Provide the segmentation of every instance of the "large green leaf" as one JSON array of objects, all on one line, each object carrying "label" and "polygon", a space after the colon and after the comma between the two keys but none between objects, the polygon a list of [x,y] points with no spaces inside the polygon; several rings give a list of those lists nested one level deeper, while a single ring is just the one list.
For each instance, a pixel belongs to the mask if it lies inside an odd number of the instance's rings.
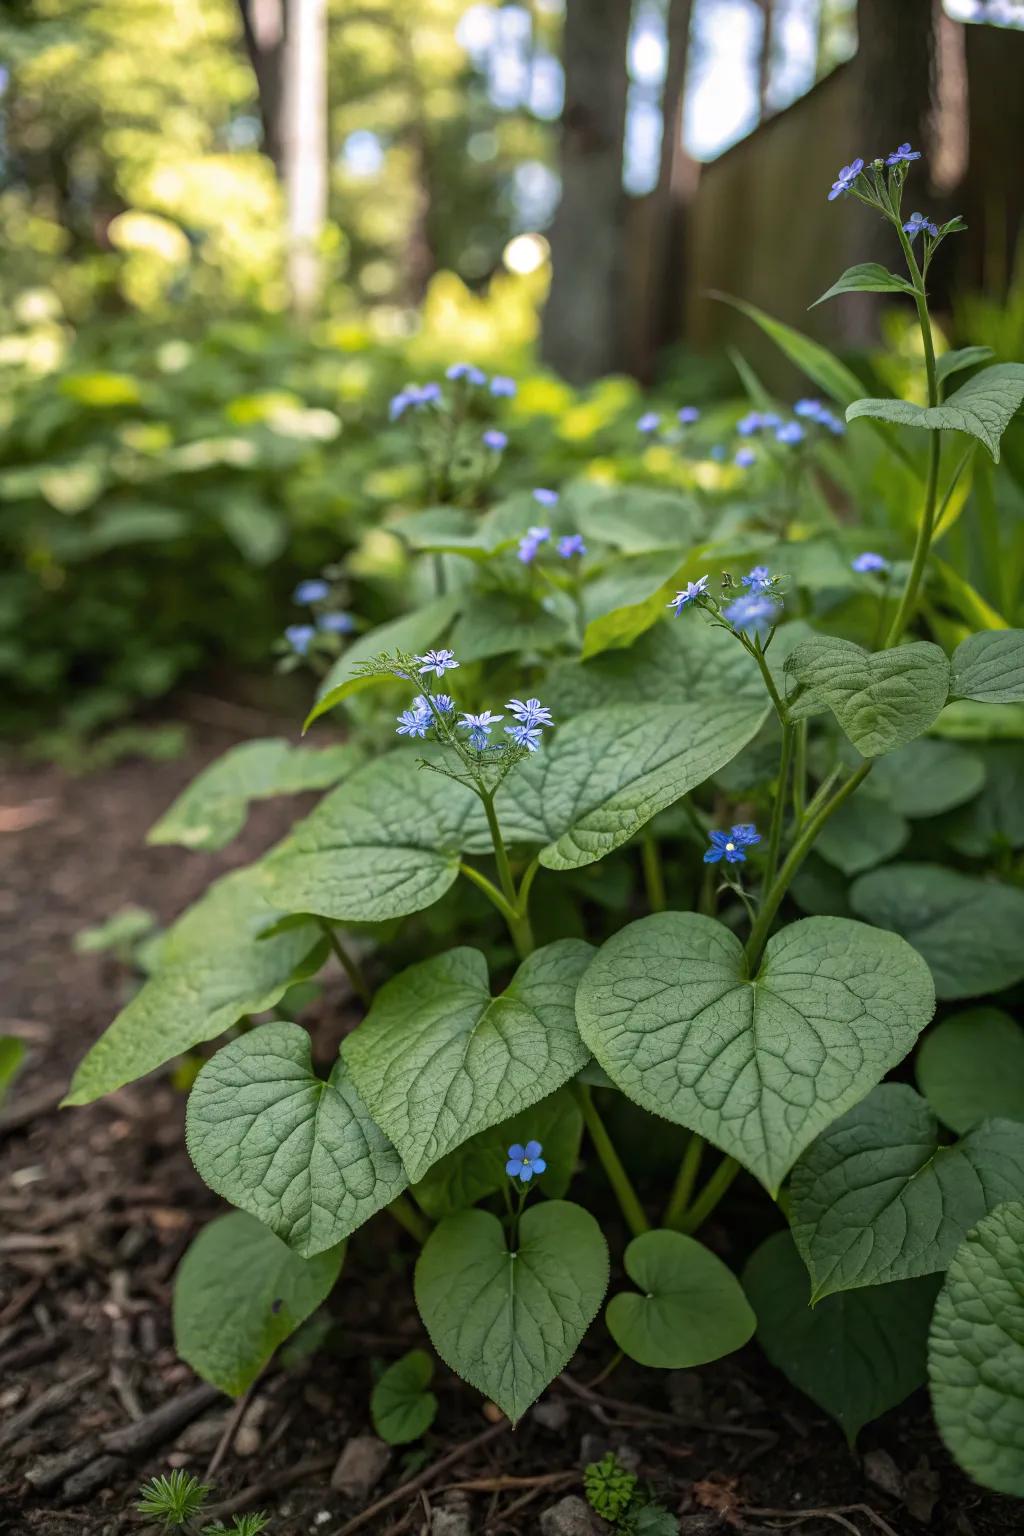
[{"label": "large green leaf", "polygon": [[644,1108],[698,1132],[747,1167],[775,1194],[795,1159],[824,1128],[853,1105],[908,1052],[933,1012],[934,994],[926,966],[909,946],[865,925],[842,918],[808,918],[788,926],[770,940],[757,975],[749,979],[742,944],[724,925],[696,913],[656,913],[629,925],[605,943],[582,980],[576,998],[581,1036],[616,1085]]},{"label": "large green leaf", "polygon": [[852,642],[823,634],[798,645],[785,662],[792,688],[791,714],[797,720],[830,709],[847,736],[863,757],[874,757],[891,751],[925,732],[946,703],[949,684],[949,662],[939,647],[926,641],[872,654]]},{"label": "large green leaf", "polygon": [[345,1251],[343,1245],[306,1260],[298,1255],[259,1221],[241,1211],[218,1218],[200,1232],[184,1256],[175,1278],[173,1309],[174,1339],[178,1354],[204,1379],[235,1397],[247,1390],[276,1350],[325,1300],[339,1275]]},{"label": "large green leaf", "polygon": [[905,279],[874,262],[857,264],[847,269],[838,280],[809,307],[812,309],[832,298],[848,292],[866,292],[879,293],[892,292],[913,295],[915,290],[912,284]]},{"label": "large green leaf", "polygon": [[496,1403],[514,1424],[569,1362],[604,1298],[609,1270],[607,1247],[597,1224],[587,1211],[567,1201],[547,1201],[527,1208],[520,1221],[514,1253],[508,1250],[502,1225],[493,1214],[473,1209],[443,1220],[426,1242],[416,1267],[415,1286],[417,1306],[436,1351],[454,1371]]},{"label": "large green leaf", "polygon": [[358,664],[370,661],[382,653],[392,654],[397,651],[422,652],[442,639],[454,621],[462,601],[463,593],[449,593],[406,615],[374,628],[351,645],[333,665],[320,686],[317,699],[305,722],[305,730],[319,717],[354,694],[388,680],[388,675],[365,676],[356,670]]},{"label": "large green leaf", "polygon": [[260,936],[288,910],[275,905],[269,862],[263,862],[221,878],[162,938],[157,969],[89,1051],[76,1070],[65,1103],[83,1105],[150,1072],[203,1041],[214,1038],[243,1017],[273,1007],[322,940],[319,930],[311,922],[292,926],[265,938]]},{"label": "large green leaf", "polygon": [[864,1425],[898,1404],[926,1380],[926,1346],[929,1322],[938,1283],[936,1276],[841,1293],[810,1307],[808,1274],[788,1232],[774,1234],[755,1251],[743,1275],[743,1283],[758,1320],[757,1339],[771,1362],[797,1387],[840,1424],[851,1446]]},{"label": "large green leaf", "polygon": [[607,568],[603,574],[586,586],[582,599],[583,634],[582,657],[589,658],[611,649],[628,646],[662,617],[665,607],[676,588],[675,578],[682,562],[682,550],[678,549],[620,558]]},{"label": "large green leaf", "polygon": [[1008,703],[1024,701],[1024,629],[986,630],[970,636],[957,647],[951,662],[951,698],[970,699],[991,703]]},{"label": "large green leaf", "polygon": [[405,1189],[408,1182],[397,1153],[371,1119],[339,1058],[326,1082],[313,1072],[309,1034],[294,1023],[265,1024],[221,1049],[199,1073],[188,1101],[186,1136],[190,1155],[205,1183],[230,1202],[257,1217],[299,1253],[308,1258],[340,1242]]},{"label": "large green leaf", "polygon": [[696,510],[692,502],[676,493],[648,487],[615,485],[592,487],[591,493],[575,512],[576,527],[588,543],[608,543],[627,555],[649,554],[662,550],[680,550],[688,548],[695,540],[697,528]]},{"label": "large green leaf", "polygon": [[1007,1204],[985,1218],[963,1244],[951,1264],[935,1308],[929,1341],[928,1369],[933,1409],[941,1435],[953,1456],[975,1481],[1003,1493],[1024,1498],[1024,1203]]},{"label": "large green leaf", "polygon": [[961,1135],[983,1120],[997,1117],[1024,1122],[1024,1030],[1012,1017],[997,1008],[979,1007],[943,1019],[923,1040],[915,1061],[917,1084],[940,1120]]},{"label": "large green leaf", "polygon": [[281,738],[244,743],[230,750],[197,776],[151,829],[146,840],[152,845],[177,844],[194,849],[215,850],[228,844],[244,826],[250,800],[327,788],[339,781],[355,768],[360,757],[355,747],[348,745],[337,745],[317,750],[295,747]]},{"label": "large green leaf", "polygon": [[845,406],[856,400],[862,389],[860,380],[825,347],[748,302],[722,294],[714,295],[749,317],[780,349],[789,360],[836,402]]},{"label": "large green leaf", "polygon": [[909,836],[910,828],[903,816],[862,794],[857,794],[838,809],[827,822],[815,845],[818,855],[850,877],[875,867],[891,858],[901,850]]},{"label": "large green leaf", "polygon": [[545,609],[534,598],[502,592],[489,591],[465,597],[462,610],[451,636],[451,645],[463,664],[509,653],[547,652],[571,643],[571,636],[562,619]]},{"label": "large green leaf", "polygon": [[719,1258],[694,1238],[670,1230],[655,1230],[632,1239],[622,1259],[627,1274],[639,1290],[621,1292],[611,1299],[605,1312],[608,1329],[619,1348],[632,1359],[648,1367],[667,1369],[689,1368],[712,1361],[741,1347],[752,1335],[757,1324],[738,1279]]},{"label": "large green leaf", "polygon": [[[991,858],[1009,849],[1014,850],[1024,847],[1024,798],[1021,794],[1021,786],[1024,781],[1024,747],[1016,742],[994,742],[977,745],[973,753],[982,764],[985,780],[983,792],[948,821],[943,829],[946,839],[955,849],[971,857]],[[1000,713],[1005,712],[1000,706],[990,706]]]},{"label": "large green leaf", "polygon": [[934,817],[961,805],[979,793],[985,783],[986,769],[981,755],[955,742],[921,736],[907,745],[879,759],[864,787],[868,794],[882,796],[893,812],[911,819]]},{"label": "large green leaf", "polygon": [[505,1168],[508,1146],[537,1139],[543,1146],[547,1170],[534,1181],[548,1198],[560,1198],[567,1192],[575,1169],[582,1133],[582,1116],[575,1097],[564,1087],[504,1122],[475,1135],[433,1164],[412,1192],[425,1213],[436,1221],[473,1205],[502,1188],[508,1182]]},{"label": "large green leaf", "polygon": [[907,1279],[944,1270],[970,1227],[1004,1200],[1024,1198],[1024,1125],[1008,1120],[986,1121],[953,1146],[940,1144],[938,1123],[926,1102],[907,1085],[882,1084],[820,1136],[796,1164],[790,1182],[792,1231],[812,1278],[812,1302],[838,1291]]},{"label": "large green leaf", "polygon": [[1020,943],[1024,924],[1024,891],[931,864],[905,863],[862,875],[851,888],[851,903],[858,915],[881,927],[901,933],[930,964],[939,998],[961,998],[996,992],[1024,978],[1024,946]]},{"label": "large green leaf", "polygon": [[405,1444],[420,1438],[434,1421],[438,1407],[437,1397],[429,1389],[433,1375],[434,1363],[427,1351],[416,1349],[409,1352],[385,1370],[373,1389],[370,1405],[374,1428],[379,1436],[391,1445]]},{"label": "large green leaf", "polygon": [[894,424],[929,430],[955,430],[976,437],[986,448],[995,462],[999,462],[1001,437],[1024,400],[1024,363],[1002,363],[983,369],[964,384],[939,406],[924,407],[903,400],[871,398],[857,400],[848,406],[846,414],[848,421],[863,417]]},{"label": "large green leaf", "polygon": [[477,950],[460,947],[414,966],[394,977],[378,992],[367,1018],[344,1040],[343,1053],[359,1091],[375,1120],[393,1141],[412,1180],[421,1179],[433,1163],[471,1136],[524,1110],[571,1078],[589,1060],[573,1018],[576,986],[594,951],[584,941],[566,938],[536,951],[521,964],[507,990],[493,999],[485,957]]}]

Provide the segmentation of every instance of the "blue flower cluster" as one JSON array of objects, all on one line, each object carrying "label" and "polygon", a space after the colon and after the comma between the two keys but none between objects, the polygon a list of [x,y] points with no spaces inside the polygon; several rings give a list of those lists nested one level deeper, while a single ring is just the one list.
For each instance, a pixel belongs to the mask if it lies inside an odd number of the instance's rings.
[{"label": "blue flower cluster", "polygon": [[[875,173],[875,185],[867,178],[858,186],[866,168],[865,159],[858,157],[840,170],[828,194],[828,201],[834,201],[841,196],[851,192],[891,216],[893,207],[891,199],[883,202],[881,187],[881,171],[884,166],[901,178],[905,168],[922,157],[921,152],[913,149],[909,142],[905,142],[887,156],[874,160],[868,168]],[[936,224],[925,215],[916,211],[902,227],[912,241],[922,232],[936,240],[939,236],[939,230]]]},{"label": "blue flower cluster", "polygon": [[434,381],[421,386],[410,384],[392,398],[389,404],[389,419],[393,422],[398,420],[409,410],[420,410],[441,400],[441,386]]},{"label": "blue flower cluster", "polygon": [[855,572],[863,574],[868,573],[887,573],[890,568],[890,563],[885,557],[878,553],[870,551],[866,551],[856,556],[852,563],[852,568]]},{"label": "blue flower cluster", "polygon": [[505,1173],[512,1178],[517,1178],[524,1184],[528,1184],[534,1175],[541,1175],[547,1170],[547,1164],[542,1155],[542,1144],[535,1140],[530,1140],[524,1145],[517,1143],[509,1145]]},{"label": "blue flower cluster", "polygon": [[777,624],[780,614],[780,604],[764,590],[753,592],[737,597],[722,610],[725,619],[737,632],[762,638]]},{"label": "blue flower cluster", "polygon": [[923,232],[934,238],[938,237],[938,227],[927,217],[919,212],[914,212],[909,219],[903,226],[904,232],[908,234],[912,242],[918,234]]},{"label": "blue flower cluster", "polygon": [[817,398],[803,398],[795,403],[793,409],[796,416],[813,422],[837,436],[845,434],[845,424]]},{"label": "blue flower cluster", "polygon": [[[294,624],[285,628],[284,637],[293,653],[305,657],[318,630],[322,633],[349,634],[355,629],[354,620],[349,613],[339,610],[317,612],[315,625],[307,623]],[[292,595],[293,602],[301,606],[315,607],[331,599],[331,586],[325,579],[317,577],[304,579],[297,584]]]},{"label": "blue flower cluster", "polygon": [[[514,744],[532,753],[539,749],[542,729],[554,723],[550,710],[536,698],[521,700],[512,698],[504,706],[515,722],[503,728]],[[396,734],[421,739],[443,718],[456,712],[455,702],[449,694],[435,694],[431,696],[419,695],[413,699],[412,705],[397,716]],[[487,709],[476,713],[461,711],[455,727],[466,732],[469,746],[481,752],[489,747],[492,729],[504,721],[505,716]],[[440,677],[460,666],[451,649],[428,650],[415,658],[421,676],[431,674]]]},{"label": "blue flower cluster", "polygon": [[[477,366],[468,362],[455,362],[445,370],[445,378],[451,383],[468,390],[487,389],[494,399],[508,399],[517,395],[516,381],[507,376],[495,375],[490,378]],[[429,406],[443,404],[442,388],[439,383],[432,381],[422,385],[410,384],[392,398],[389,404],[389,418],[393,423],[399,420],[409,411],[419,411]],[[481,443],[492,453],[501,454],[508,445],[508,435],[497,428],[489,428],[482,433]]]},{"label": "blue flower cluster", "polygon": [[428,729],[434,724],[435,716],[449,713],[454,710],[454,702],[449,695],[435,695],[432,700],[421,695],[414,698],[412,708],[403,711],[397,718],[398,723],[396,734],[423,739]]},{"label": "blue flower cluster", "polygon": [[[637,431],[644,436],[652,436],[658,433],[661,428],[663,419],[659,412],[649,411],[641,415],[636,424]],[[682,426],[686,427],[694,424],[700,420],[700,410],[693,406],[684,406],[675,413],[675,420]]]},{"label": "blue flower cluster", "polygon": [[762,639],[777,623],[781,613],[782,603],[778,577],[772,575],[767,567],[758,565],[740,580],[743,590],[720,610],[716,599],[712,598],[708,590],[709,577],[705,575],[686,584],[667,605],[678,617],[688,606],[702,606],[721,616],[738,634],[753,635]]},{"label": "blue flower cluster", "polygon": [[739,863],[746,862],[746,849],[760,842],[761,838],[754,824],[736,824],[727,832],[713,830],[708,833],[710,846],[703,856],[703,861],[707,864],[718,863],[724,859],[727,863]]},{"label": "blue flower cluster", "polygon": [[[527,532],[519,539],[518,558],[523,564],[530,565],[535,560],[542,546],[552,539],[552,529],[547,525],[536,525],[528,528]],[[555,547],[560,558],[568,560],[574,557],[581,557],[588,552],[582,535],[576,533],[559,537]],[[533,491],[533,500],[543,507],[552,507],[558,504],[559,498],[558,492],[548,488],[538,488]]]}]

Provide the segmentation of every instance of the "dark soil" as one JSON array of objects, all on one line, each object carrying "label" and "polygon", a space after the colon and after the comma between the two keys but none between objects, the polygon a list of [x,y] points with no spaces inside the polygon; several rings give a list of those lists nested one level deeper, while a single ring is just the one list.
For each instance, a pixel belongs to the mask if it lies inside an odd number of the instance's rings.
[{"label": "dark soil", "polygon": [[[421,1453],[395,1452],[374,1491],[361,1500],[330,1490],[330,1470],[349,1438],[369,1433],[368,1401],[374,1368],[424,1341],[411,1301],[412,1242],[382,1217],[356,1236],[331,1308],[335,1324],[315,1355],[275,1365],[256,1386],[240,1422],[225,1398],[196,1392],[197,1378],[174,1356],[169,1315],[172,1274],[195,1230],[219,1208],[187,1161],[182,1132],[184,1098],[167,1075],[149,1079],[87,1109],[55,1108],[75,1062],[126,999],[132,977],[110,957],[73,955],[72,935],[134,902],[170,920],[212,877],[259,854],[291,821],[295,803],[259,804],[238,841],[215,857],[144,845],[146,829],[202,765],[239,740],[282,728],[228,707],[206,710],[185,758],[169,763],[133,761],[78,779],[54,768],[12,766],[0,776],[0,1032],[22,1035],[31,1053],[0,1121],[0,1532],[29,1536],[125,1532],[143,1528],[131,1509],[140,1480],[179,1465],[216,1484],[217,1515],[261,1506],[274,1514],[269,1536],[342,1535],[356,1529],[388,1536],[449,1528],[431,1517],[464,1501],[472,1532],[537,1532],[544,1509],[581,1488],[581,1467],[614,1446],[636,1461],[687,1534],[782,1530],[863,1536],[1007,1536],[1022,1529],[1020,1505],[982,1493],[959,1475],[938,1443],[923,1391],[865,1431],[853,1455],[836,1426],[768,1367],[754,1346],[699,1372],[656,1374],[624,1365],[595,1388],[579,1390],[607,1365],[612,1347],[598,1325],[571,1367],[514,1433],[442,1367],[439,1373],[440,1412]],[[347,1003],[341,976],[330,980],[314,1033],[325,1057],[333,1052]],[[148,1416],[177,1403],[178,1423]],[[399,1486],[425,1472],[421,1486]]]}]

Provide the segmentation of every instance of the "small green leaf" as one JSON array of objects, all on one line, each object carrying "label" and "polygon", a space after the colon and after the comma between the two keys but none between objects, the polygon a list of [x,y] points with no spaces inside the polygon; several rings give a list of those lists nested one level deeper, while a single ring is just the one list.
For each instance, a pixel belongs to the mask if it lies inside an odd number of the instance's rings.
[{"label": "small green leaf", "polygon": [[193,1162],[207,1184],[231,1203],[257,1217],[305,1258],[338,1244],[405,1189],[408,1182],[397,1153],[371,1119],[339,1058],[326,1082],[313,1072],[309,1036],[300,1026],[284,1022],[263,1025],[221,1049],[200,1071],[189,1098],[185,1134]]},{"label": "small green leaf", "polygon": [[937,378],[941,383],[957,372],[986,362],[995,355],[993,349],[987,346],[968,346],[963,348],[950,350],[937,357],[936,368]]},{"label": "small green leaf", "polygon": [[239,1211],[218,1218],[201,1231],[185,1254],[175,1278],[173,1308],[174,1335],[176,1352],[205,1380],[234,1397],[246,1391],[276,1350],[315,1310],[332,1290],[344,1258],[343,1245],[304,1260],[254,1217]]},{"label": "small green leaf", "polygon": [[972,635],[958,646],[952,658],[950,697],[956,699],[970,699],[991,703],[1010,703],[1024,701],[1024,629],[988,630]]},{"label": "small green leaf", "polygon": [[370,1406],[374,1428],[379,1437],[392,1445],[406,1444],[420,1438],[431,1427],[438,1409],[437,1397],[429,1389],[434,1369],[434,1362],[426,1351],[414,1348],[384,1371],[372,1392]]},{"label": "small green leaf", "polygon": [[26,1054],[27,1048],[24,1041],[19,1037],[8,1035],[0,1035],[0,1104],[2,1104],[21,1066]]},{"label": "small green leaf", "polygon": [[929,963],[939,998],[962,998],[996,992],[1024,978],[1024,947],[1020,944],[1024,922],[1024,891],[997,882],[979,879],[939,865],[908,863],[893,865],[861,876],[851,888],[851,902],[858,915],[882,928],[900,932]]},{"label": "small green leaf", "polygon": [[792,1234],[812,1277],[812,1302],[839,1291],[902,1280],[944,1270],[969,1228],[1004,1200],[1024,1198],[1024,1125],[1007,1120],[987,1121],[954,1145],[940,1145],[938,1124],[925,1101],[907,1085],[882,1084],[820,1136],[796,1164],[790,1182]]},{"label": "small green leaf", "polygon": [[569,1362],[601,1304],[608,1282],[609,1264],[606,1243],[594,1218],[579,1206],[565,1201],[549,1201],[528,1207],[520,1220],[515,1252],[508,1249],[502,1224],[493,1214],[478,1210],[467,1211],[444,1220],[428,1238],[416,1266],[415,1289],[417,1305],[437,1354],[460,1376],[496,1403],[514,1424]]},{"label": "small green leaf", "polygon": [[421,1179],[433,1163],[471,1136],[525,1109],[568,1080],[585,1065],[589,1054],[579,1038],[574,1013],[576,986],[594,950],[581,940],[563,939],[534,952],[520,966],[505,992],[492,999],[485,957],[477,950],[460,947],[409,968],[381,987],[365,1020],[344,1040],[343,1055],[369,1111],[396,1146],[412,1181]]},{"label": "small green leaf", "polygon": [[997,1008],[981,1007],[955,1014],[941,1021],[923,1040],[915,1061],[918,1086],[941,1121],[961,1135],[985,1119],[996,1118],[1024,1121],[1024,1031],[1012,1017]]},{"label": "small green leaf", "polygon": [[843,274],[824,294],[809,307],[813,309],[833,297],[850,292],[871,292],[875,293],[896,292],[913,296],[916,291],[910,282],[876,263],[868,262],[849,267]]},{"label": "small green leaf", "polygon": [[874,757],[891,751],[925,732],[946,704],[949,682],[949,662],[939,647],[926,641],[872,654],[852,642],[832,636],[820,635],[797,646],[786,661],[786,673],[791,682],[790,715],[796,720],[830,709],[853,745],[865,757]]},{"label": "small green leaf", "polygon": [[933,1410],[942,1437],[955,1460],[976,1482],[1005,1494],[1024,1498],[1024,1203],[1008,1203],[985,1218],[957,1251],[936,1304],[929,1339],[928,1370]]},{"label": "small green leaf", "polygon": [[356,693],[390,680],[387,675],[366,676],[357,671],[358,664],[370,661],[382,653],[401,651],[420,653],[442,640],[454,621],[462,601],[462,593],[450,593],[409,614],[374,628],[354,642],[333,665],[320,686],[317,701],[307,717],[303,729],[307,730],[316,719]]},{"label": "small green leaf", "polygon": [[359,762],[357,750],[350,745],[337,745],[318,750],[294,747],[284,740],[250,741],[232,749],[198,775],[151,829],[146,840],[153,845],[178,844],[191,849],[217,850],[231,841],[244,826],[250,800],[328,788],[350,773]]},{"label": "small green leaf", "polygon": [[842,918],[808,918],[788,926],[769,941],[757,976],[749,978],[742,944],[727,927],[699,914],[672,912],[642,918],[606,941],[580,983],[576,1007],[581,1036],[617,1086],[645,1109],[700,1133],[753,1172],[774,1196],[795,1159],[825,1127],[854,1104],[908,1052],[934,1010],[934,992],[925,965],[909,946],[865,925]]},{"label": "small green leaf", "polygon": [[738,1280],[721,1260],[695,1239],[667,1229],[642,1233],[627,1246],[623,1261],[626,1273],[643,1294],[625,1291],[611,1298],[606,1310],[606,1323],[617,1346],[632,1359],[645,1366],[668,1369],[689,1368],[712,1361],[741,1347],[752,1336],[757,1323]]},{"label": "small green leaf", "polygon": [[1001,437],[1024,400],[1024,363],[1003,363],[984,369],[965,383],[941,405],[926,408],[903,400],[870,398],[857,400],[848,406],[846,414],[848,422],[863,417],[894,424],[929,430],[954,430],[974,436],[987,448],[994,462],[999,462]]},{"label": "small green leaf", "polygon": [[939,1280],[933,1276],[841,1293],[810,1307],[808,1274],[788,1232],[775,1233],[755,1251],[744,1272],[743,1283],[758,1320],[757,1339],[771,1362],[798,1388],[840,1424],[851,1446],[864,1425],[900,1403],[926,1379],[926,1345],[929,1322]]}]

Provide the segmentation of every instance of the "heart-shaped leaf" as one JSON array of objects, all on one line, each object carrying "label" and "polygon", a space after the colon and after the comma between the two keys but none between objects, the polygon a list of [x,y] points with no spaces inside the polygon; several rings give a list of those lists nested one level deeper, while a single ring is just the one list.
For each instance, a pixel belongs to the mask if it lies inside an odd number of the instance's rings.
[{"label": "heart-shaped leaf", "polygon": [[925,732],[946,703],[949,684],[949,662],[939,647],[926,641],[872,654],[852,642],[821,634],[797,646],[786,661],[786,672],[791,682],[790,715],[797,720],[829,709],[860,754],[868,759],[893,750]]},{"label": "heart-shaped leaf", "polygon": [[576,997],[581,1036],[617,1086],[644,1108],[700,1133],[752,1171],[774,1195],[792,1164],[814,1137],[861,1098],[910,1049],[934,1010],[934,993],[926,966],[908,945],[868,926],[842,918],[808,918],[790,925],[770,939],[757,975],[749,979],[743,949],[737,937],[720,923],[695,913],[660,913],[632,923],[605,943],[582,980]]},{"label": "heart-shaped leaf", "polygon": [[632,1359],[651,1368],[684,1369],[712,1361],[741,1347],[752,1335],[757,1324],[737,1277],[713,1253],[693,1238],[670,1230],[655,1230],[636,1237],[626,1248],[623,1262],[627,1274],[642,1292],[623,1292],[613,1297],[605,1310],[608,1329],[619,1348]]},{"label": "heart-shaped leaf", "polygon": [[915,291],[913,285],[905,279],[874,262],[868,262],[849,267],[837,281],[811,305],[812,309],[832,298],[848,292],[870,292],[877,293],[892,292],[913,295]]},{"label": "heart-shaped leaf", "polygon": [[918,1086],[941,1121],[961,1135],[986,1119],[997,1118],[1024,1121],[1024,1030],[1011,1016],[996,1008],[979,1007],[946,1018],[925,1036],[917,1054],[915,1064]]},{"label": "heart-shaped leaf", "polygon": [[304,1260],[255,1218],[240,1211],[218,1218],[200,1232],[187,1251],[175,1277],[173,1308],[175,1350],[201,1377],[230,1395],[239,1396],[251,1385],[279,1345],[299,1327],[328,1296],[340,1272],[345,1248],[341,1246]]},{"label": "heart-shaped leaf", "polygon": [[907,863],[894,865],[861,876],[851,888],[850,899],[856,912],[876,925],[901,933],[928,962],[939,998],[961,998],[996,992],[1024,978],[1024,949],[1020,940],[1024,925],[1024,890],[979,879],[936,865]]},{"label": "heart-shaped leaf", "polygon": [[925,1100],[904,1084],[882,1084],[820,1136],[796,1164],[790,1181],[792,1231],[812,1279],[812,1301],[842,1290],[900,1280],[944,1270],[969,1228],[1004,1200],[1024,1198],[1024,1125],[1007,1120],[987,1121],[954,1145],[940,1145],[938,1124]]},{"label": "heart-shaped leaf", "polygon": [[504,994],[492,999],[486,960],[479,951],[460,947],[403,971],[381,988],[366,1019],[344,1040],[343,1055],[369,1112],[396,1145],[411,1180],[419,1180],[436,1161],[471,1136],[524,1110],[573,1076],[589,1058],[575,1025],[574,1002],[577,983],[594,951],[585,942],[567,938],[536,951],[523,962]]},{"label": "heart-shaped leaf", "polygon": [[847,421],[863,417],[883,422],[929,430],[957,430],[977,438],[988,450],[994,462],[999,462],[1002,435],[1024,400],[1024,363],[1004,363],[985,368],[965,383],[941,405],[926,408],[903,400],[870,398],[855,400],[846,410]]},{"label": "heart-shaped leaf", "polygon": [[769,1360],[796,1386],[840,1424],[851,1446],[865,1424],[900,1403],[926,1379],[926,1345],[931,1312],[939,1282],[935,1276],[841,1293],[810,1307],[808,1274],[788,1232],[775,1233],[755,1251],[743,1275],[743,1284],[758,1319],[757,1338]]},{"label": "heart-shaped leaf", "polygon": [[428,1238],[415,1268],[416,1303],[436,1351],[453,1370],[496,1403],[514,1424],[569,1362],[605,1296],[609,1271],[607,1246],[591,1214],[571,1202],[551,1201],[528,1207],[520,1220],[515,1252],[509,1251],[501,1222],[492,1214],[476,1209],[445,1219]]},{"label": "heart-shaped leaf", "polygon": [[432,1424],[438,1409],[437,1397],[429,1389],[434,1369],[434,1362],[426,1351],[418,1349],[409,1352],[385,1370],[373,1389],[370,1406],[374,1427],[380,1438],[392,1445],[406,1444],[420,1438]]},{"label": "heart-shaped leaf", "polygon": [[933,1410],[943,1441],[962,1468],[979,1483],[1002,1493],[1024,1498],[1024,1216],[1024,1203],[1007,1203],[986,1217],[966,1239],[953,1259],[935,1307],[929,1340],[928,1370]]},{"label": "heart-shaped leaf", "polygon": [[950,697],[957,699],[970,699],[990,703],[1010,703],[1024,700],[1024,629],[988,630],[972,635],[958,646],[952,657]]},{"label": "heart-shaped leaf", "polygon": [[313,1073],[309,1037],[302,1027],[285,1022],[263,1025],[221,1049],[199,1073],[188,1101],[186,1135],[190,1156],[207,1184],[231,1203],[253,1214],[305,1258],[338,1244],[396,1196],[408,1183],[400,1158],[369,1115],[339,1058],[327,1082]]}]

